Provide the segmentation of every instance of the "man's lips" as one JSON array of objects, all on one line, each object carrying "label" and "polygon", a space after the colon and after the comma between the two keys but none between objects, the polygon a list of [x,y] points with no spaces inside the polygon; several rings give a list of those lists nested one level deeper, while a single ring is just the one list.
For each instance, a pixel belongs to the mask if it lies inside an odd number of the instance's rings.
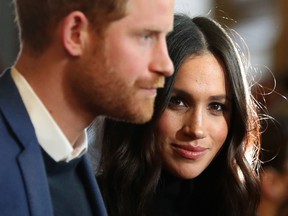
[{"label": "man's lips", "polygon": [[209,148],[204,147],[200,146],[182,145],[176,144],[172,144],[172,148],[175,153],[182,157],[186,159],[195,160],[200,158],[205,155],[208,151]]},{"label": "man's lips", "polygon": [[142,89],[143,89],[149,93],[150,94],[154,96],[158,95],[157,94],[157,89],[163,88],[163,85],[157,84],[159,85],[155,85],[147,87],[143,87]]},{"label": "man's lips", "polygon": [[156,89],[156,90],[160,88],[163,88],[165,83],[165,79],[162,77],[158,77],[158,78],[153,80],[147,81],[147,80],[140,83],[137,84],[139,84],[138,86],[142,87],[144,89]]},{"label": "man's lips", "polygon": [[156,96],[157,94],[157,88],[143,88],[149,95]]}]

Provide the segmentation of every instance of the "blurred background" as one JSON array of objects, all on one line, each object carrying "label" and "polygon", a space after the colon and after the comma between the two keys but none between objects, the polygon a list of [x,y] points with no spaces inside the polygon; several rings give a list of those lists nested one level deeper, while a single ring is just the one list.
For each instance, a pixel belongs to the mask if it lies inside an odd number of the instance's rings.
[{"label": "blurred background", "polygon": [[[250,60],[253,67],[253,78],[266,88],[261,90],[261,94],[267,94],[265,98],[267,106],[272,109],[276,108],[279,102],[284,101],[283,97],[287,97],[288,77],[288,7],[288,0],[193,0],[175,0],[175,11],[187,13],[192,16],[201,15],[212,17],[224,25],[233,29],[239,36],[235,38],[242,47],[245,43],[250,51],[246,50],[250,55]],[[13,6],[10,0],[0,0],[0,72],[12,65],[16,58],[19,49],[17,29],[14,20]],[[276,88],[272,93],[270,89],[274,89],[276,84]]]}]

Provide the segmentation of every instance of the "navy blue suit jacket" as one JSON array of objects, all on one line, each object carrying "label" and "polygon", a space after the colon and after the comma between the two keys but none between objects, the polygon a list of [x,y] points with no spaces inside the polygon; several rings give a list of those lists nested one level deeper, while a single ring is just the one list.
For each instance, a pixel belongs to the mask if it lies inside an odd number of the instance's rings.
[{"label": "navy blue suit jacket", "polygon": [[[53,216],[53,210],[45,168],[40,147],[35,134],[34,129],[28,114],[17,89],[11,76],[10,70],[7,70],[0,79],[0,216]],[[84,174],[83,178],[90,192],[89,197],[93,197],[91,201],[92,206],[96,213],[96,216],[106,216],[107,214],[100,191],[87,159],[85,155],[81,163],[82,169]]]}]

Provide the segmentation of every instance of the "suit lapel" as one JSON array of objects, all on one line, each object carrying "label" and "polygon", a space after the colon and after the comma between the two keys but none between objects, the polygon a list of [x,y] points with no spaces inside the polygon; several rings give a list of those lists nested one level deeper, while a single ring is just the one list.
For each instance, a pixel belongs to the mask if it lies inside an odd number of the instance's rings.
[{"label": "suit lapel", "polygon": [[41,152],[40,146],[37,140],[32,123],[20,96],[18,90],[13,81],[9,70],[8,69],[0,79],[0,110],[7,121],[19,142],[23,147],[23,151],[18,156],[19,166],[22,172],[23,180],[25,182],[27,193],[27,197],[30,207],[31,215],[36,216],[52,216],[52,206],[49,191],[46,174]]}]

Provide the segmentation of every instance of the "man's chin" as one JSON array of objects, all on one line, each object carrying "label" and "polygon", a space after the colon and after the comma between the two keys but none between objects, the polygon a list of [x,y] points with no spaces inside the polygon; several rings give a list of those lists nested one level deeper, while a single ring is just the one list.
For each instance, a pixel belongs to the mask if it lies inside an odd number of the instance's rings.
[{"label": "man's chin", "polygon": [[154,106],[148,106],[146,103],[146,106],[143,106],[136,109],[131,110],[127,110],[124,112],[119,112],[115,115],[111,115],[110,117],[115,120],[120,121],[122,121],[135,124],[142,124],[146,123],[151,120],[153,114],[154,108]]}]

